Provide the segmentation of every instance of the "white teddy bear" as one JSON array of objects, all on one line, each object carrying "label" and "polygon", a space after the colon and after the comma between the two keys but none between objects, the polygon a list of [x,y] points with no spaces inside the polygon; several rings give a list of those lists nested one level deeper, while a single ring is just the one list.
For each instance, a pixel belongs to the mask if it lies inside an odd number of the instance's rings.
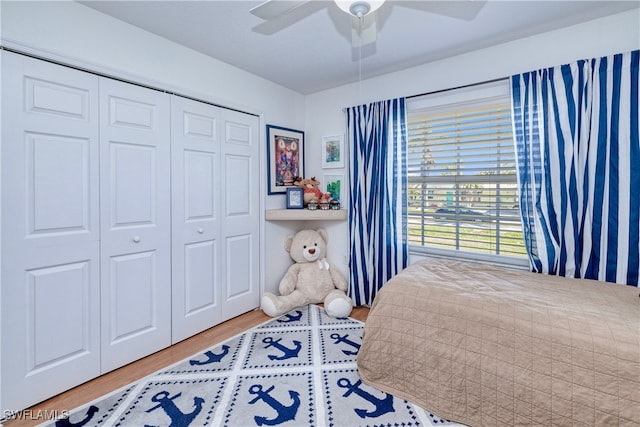
[{"label": "white teddy bear", "polygon": [[322,229],[316,230],[303,230],[287,238],[285,242],[285,248],[295,262],[288,270],[279,285],[280,297],[268,292],[263,295],[261,302],[261,308],[267,315],[275,317],[286,313],[295,308],[312,303],[324,303],[324,309],[328,315],[337,318],[346,318],[352,311],[352,301],[346,294],[349,285],[346,280],[333,264],[325,258],[328,239],[326,231]]}]

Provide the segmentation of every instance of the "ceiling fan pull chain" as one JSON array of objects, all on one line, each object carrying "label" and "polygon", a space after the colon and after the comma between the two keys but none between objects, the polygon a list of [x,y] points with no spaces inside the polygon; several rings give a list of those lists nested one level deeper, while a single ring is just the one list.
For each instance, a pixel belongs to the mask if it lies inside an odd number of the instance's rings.
[{"label": "ceiling fan pull chain", "polygon": [[361,83],[362,81],[362,32],[363,18],[361,15],[358,19],[358,41],[359,39],[358,48],[358,56],[359,54],[358,65],[359,70],[358,73],[358,97],[361,103],[363,103]]}]

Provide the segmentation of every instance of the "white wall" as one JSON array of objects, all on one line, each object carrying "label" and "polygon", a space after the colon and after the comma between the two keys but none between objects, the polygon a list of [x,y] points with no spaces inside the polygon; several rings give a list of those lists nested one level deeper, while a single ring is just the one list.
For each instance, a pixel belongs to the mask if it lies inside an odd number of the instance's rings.
[{"label": "white wall", "polygon": [[[573,62],[579,59],[598,57],[640,49],[640,9],[630,11],[512,42],[412,68],[363,81],[359,84],[351,84],[306,96],[305,120],[306,140],[307,175],[321,176],[327,173],[343,173],[348,177],[348,170],[322,169],[320,159],[321,136],[345,133],[346,121],[342,109],[354,105],[404,96],[410,96],[504,77],[536,69]],[[347,222],[327,226],[332,243],[327,256],[348,272],[342,261],[348,253],[348,231]],[[318,160],[308,161],[316,156]],[[366,70],[366,60],[362,67]]]}]

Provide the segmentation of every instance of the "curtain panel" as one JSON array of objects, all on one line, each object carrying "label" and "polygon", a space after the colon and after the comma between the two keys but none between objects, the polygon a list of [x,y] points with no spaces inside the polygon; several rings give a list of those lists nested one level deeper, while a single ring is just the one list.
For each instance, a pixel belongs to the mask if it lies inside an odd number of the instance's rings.
[{"label": "curtain panel", "polygon": [[405,98],[399,98],[346,109],[350,159],[349,175],[350,179],[349,218],[350,250],[350,295],[356,305],[371,305],[378,290],[392,277],[406,267],[408,255],[406,217],[407,200],[406,195],[407,170],[406,149],[407,143]]},{"label": "curtain panel", "polygon": [[639,261],[640,195],[639,94],[639,50],[511,76],[513,124],[520,203],[526,245],[533,271],[571,277],[587,278],[638,286]]}]

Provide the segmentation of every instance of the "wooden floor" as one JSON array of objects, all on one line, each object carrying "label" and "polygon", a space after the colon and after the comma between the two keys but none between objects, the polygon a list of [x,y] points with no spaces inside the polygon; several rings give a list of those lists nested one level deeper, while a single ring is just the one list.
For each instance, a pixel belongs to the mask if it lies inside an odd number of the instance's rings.
[{"label": "wooden floor", "polygon": [[[38,404],[30,408],[22,414],[22,418],[4,422],[4,426],[9,427],[35,426],[47,420],[37,417],[70,410],[96,399],[101,396],[146,376],[166,366],[177,362],[238,334],[270,319],[260,309],[256,309],[200,333],[177,344],[106,374]],[[370,310],[366,307],[355,307],[349,317],[365,322]]]}]

